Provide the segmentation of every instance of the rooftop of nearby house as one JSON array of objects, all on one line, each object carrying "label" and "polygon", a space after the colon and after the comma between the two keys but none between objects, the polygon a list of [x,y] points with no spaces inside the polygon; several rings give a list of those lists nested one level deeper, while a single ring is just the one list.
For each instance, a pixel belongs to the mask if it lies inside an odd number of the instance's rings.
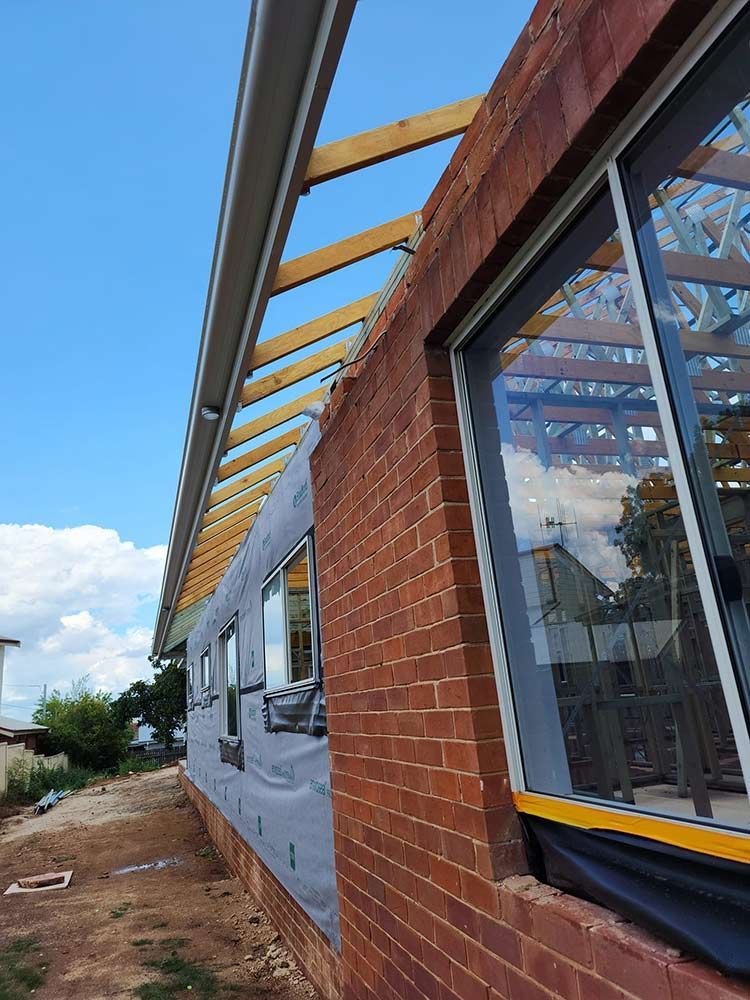
[{"label": "rooftop of nearby house", "polygon": [[48,731],[48,727],[23,720],[20,720],[5,716],[0,716],[0,734],[7,735],[21,735],[45,732]]}]

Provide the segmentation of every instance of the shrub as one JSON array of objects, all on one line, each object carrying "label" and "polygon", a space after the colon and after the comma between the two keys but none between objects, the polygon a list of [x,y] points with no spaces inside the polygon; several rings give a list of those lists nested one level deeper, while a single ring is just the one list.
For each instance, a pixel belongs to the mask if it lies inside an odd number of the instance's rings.
[{"label": "shrub", "polygon": [[63,696],[59,691],[54,691],[44,706],[37,709],[33,716],[34,722],[50,727],[49,731],[40,738],[40,749],[49,756],[64,751],[73,764],[98,772],[116,769],[126,753],[131,734],[128,726],[113,709],[111,696],[104,692],[92,692],[84,678],[74,684],[71,693]]}]

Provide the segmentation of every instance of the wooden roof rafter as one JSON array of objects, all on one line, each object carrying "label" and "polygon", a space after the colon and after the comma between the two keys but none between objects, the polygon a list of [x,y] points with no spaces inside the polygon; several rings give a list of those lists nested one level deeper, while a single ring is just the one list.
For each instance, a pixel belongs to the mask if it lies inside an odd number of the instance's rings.
[{"label": "wooden roof rafter", "polygon": [[[181,588],[179,603],[183,607],[185,595],[198,601],[211,581],[204,583],[207,567],[233,553],[253,521],[248,512],[256,509],[259,490],[267,496],[288,459],[287,449],[296,447],[306,426],[304,421],[272,439],[221,462],[200,525],[192,543],[194,547]],[[273,367],[280,361],[367,319],[381,294],[373,293],[255,345],[249,362],[246,380],[239,394],[239,409],[256,405],[278,393],[341,364],[347,356],[352,339],[346,336],[281,367]],[[462,133],[472,120],[483,98],[479,95],[316,148],[310,157],[304,183],[307,188]],[[278,265],[270,294],[275,296],[411,240],[419,230],[420,214],[409,213]],[[321,385],[224,433],[225,455],[300,417],[315,415],[315,406],[324,400],[328,388]]]}]

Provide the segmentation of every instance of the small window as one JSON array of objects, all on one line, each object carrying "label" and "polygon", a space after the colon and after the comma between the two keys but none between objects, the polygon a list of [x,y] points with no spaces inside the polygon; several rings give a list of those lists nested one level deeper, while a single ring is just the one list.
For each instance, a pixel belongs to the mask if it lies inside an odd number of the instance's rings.
[{"label": "small window", "polygon": [[219,695],[221,703],[222,733],[224,737],[235,740],[239,740],[239,664],[237,634],[237,618],[231,620],[219,635],[220,681]]},{"label": "small window", "polygon": [[316,677],[317,662],[313,608],[312,543],[308,536],[262,588],[266,690],[271,690],[314,681]]},{"label": "small window", "polygon": [[194,671],[194,664],[190,663],[187,668],[186,675],[186,702],[188,710],[193,709]]},{"label": "small window", "polygon": [[210,646],[203,651],[200,660],[200,679],[202,691],[210,690],[211,684],[211,669]]}]

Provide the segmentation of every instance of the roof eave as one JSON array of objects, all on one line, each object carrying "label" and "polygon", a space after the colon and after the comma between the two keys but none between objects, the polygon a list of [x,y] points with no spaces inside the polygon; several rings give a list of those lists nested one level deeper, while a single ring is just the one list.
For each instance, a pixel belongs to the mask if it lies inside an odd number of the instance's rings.
[{"label": "roof eave", "polygon": [[[335,70],[343,47],[356,0],[253,0],[197,367],[152,650],[159,657],[187,568],[192,547],[231,424],[284,246]],[[199,413],[205,405],[220,406],[221,416],[214,422],[206,422]]]}]

